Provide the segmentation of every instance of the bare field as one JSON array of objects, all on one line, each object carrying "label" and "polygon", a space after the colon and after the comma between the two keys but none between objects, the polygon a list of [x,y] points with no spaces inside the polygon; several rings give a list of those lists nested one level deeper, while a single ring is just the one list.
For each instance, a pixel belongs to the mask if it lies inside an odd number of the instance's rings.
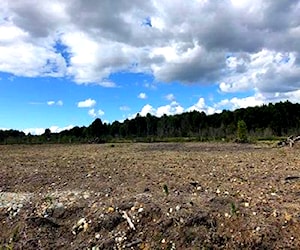
[{"label": "bare field", "polygon": [[265,146],[250,145],[205,143],[175,143],[131,144],[74,145],[40,145],[30,146],[22,145],[0,146],[0,224],[0,249],[238,249],[300,249],[300,149],[296,147],[292,148],[273,148]]}]

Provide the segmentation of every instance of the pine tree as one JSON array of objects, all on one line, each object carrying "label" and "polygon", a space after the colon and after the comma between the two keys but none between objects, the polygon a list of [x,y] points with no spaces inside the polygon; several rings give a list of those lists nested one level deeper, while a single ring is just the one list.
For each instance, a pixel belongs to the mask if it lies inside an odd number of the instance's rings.
[{"label": "pine tree", "polygon": [[244,120],[239,120],[238,123],[237,133],[238,141],[244,143],[248,141],[248,135],[247,137],[248,132],[247,130],[247,126]]}]

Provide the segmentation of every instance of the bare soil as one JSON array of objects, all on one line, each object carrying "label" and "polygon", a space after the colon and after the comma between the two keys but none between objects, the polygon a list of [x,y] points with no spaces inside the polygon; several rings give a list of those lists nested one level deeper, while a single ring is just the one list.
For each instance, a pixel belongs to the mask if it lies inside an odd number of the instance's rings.
[{"label": "bare soil", "polygon": [[32,146],[22,145],[0,146],[0,249],[187,249],[300,249],[300,148],[276,148],[267,146],[220,143],[171,143],[131,144],[78,145],[38,145]]}]

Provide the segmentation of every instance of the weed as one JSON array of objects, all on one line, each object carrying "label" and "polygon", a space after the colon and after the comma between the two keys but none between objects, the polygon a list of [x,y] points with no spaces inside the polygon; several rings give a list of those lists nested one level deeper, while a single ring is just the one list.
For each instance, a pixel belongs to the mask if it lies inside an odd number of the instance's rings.
[{"label": "weed", "polygon": [[237,209],[237,208],[234,202],[231,202],[230,205],[230,209],[231,215],[236,215],[238,210]]},{"label": "weed", "polygon": [[53,199],[55,198],[51,197],[53,196],[47,195],[44,199],[46,203],[52,204],[53,203]]},{"label": "weed", "polygon": [[163,186],[163,190],[167,196],[168,194],[169,196],[169,192],[168,187],[165,183]]}]

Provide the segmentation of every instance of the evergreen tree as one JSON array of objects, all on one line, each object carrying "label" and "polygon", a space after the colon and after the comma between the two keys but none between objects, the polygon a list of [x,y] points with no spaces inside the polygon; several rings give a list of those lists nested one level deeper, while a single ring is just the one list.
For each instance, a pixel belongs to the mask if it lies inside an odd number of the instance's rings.
[{"label": "evergreen tree", "polygon": [[237,129],[237,133],[238,141],[241,142],[246,142],[248,141],[248,137],[247,134],[248,134],[246,122],[245,124],[244,120],[239,120],[238,122]]}]

